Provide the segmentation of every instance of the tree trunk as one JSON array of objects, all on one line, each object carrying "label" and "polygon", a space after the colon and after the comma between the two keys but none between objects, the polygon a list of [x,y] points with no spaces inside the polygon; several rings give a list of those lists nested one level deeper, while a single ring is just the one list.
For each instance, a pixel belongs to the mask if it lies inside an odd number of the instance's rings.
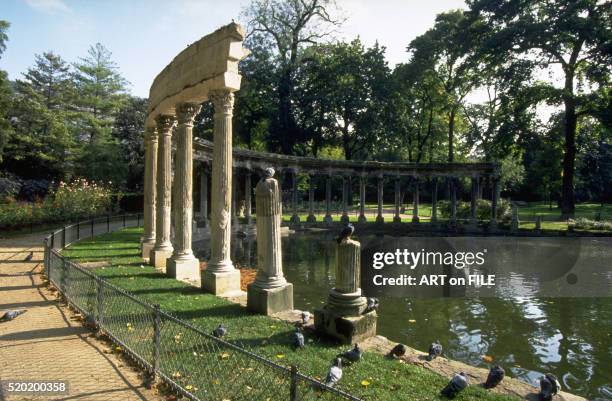
[{"label": "tree trunk", "polygon": [[[576,151],[576,147],[575,140],[577,124],[576,108],[575,99],[571,95],[565,97],[564,101],[565,107],[565,128],[564,126],[565,135],[563,167],[563,175],[561,201],[561,208],[562,218],[565,219],[574,217],[575,208],[574,187],[574,175]],[[569,81],[571,86],[573,84],[572,79],[566,79],[566,90]]]},{"label": "tree trunk", "polygon": [[454,107],[450,110],[449,114],[448,137],[448,162],[452,163],[454,160],[454,134],[455,118],[456,110]]}]

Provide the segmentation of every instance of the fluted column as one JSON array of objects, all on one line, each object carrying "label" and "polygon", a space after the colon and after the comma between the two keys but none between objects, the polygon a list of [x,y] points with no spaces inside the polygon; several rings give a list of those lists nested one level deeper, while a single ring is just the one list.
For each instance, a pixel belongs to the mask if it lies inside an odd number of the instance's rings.
[{"label": "fluted column", "polygon": [[420,182],[418,177],[417,176],[414,180],[414,184],[413,205],[413,211],[412,222],[415,223],[419,223],[420,220],[419,215],[419,186]]},{"label": "fluted column", "polygon": [[328,224],[332,224],[331,207],[331,176],[328,175],[326,178],[326,197],[325,201],[326,209],[326,214],[324,218],[324,222]]},{"label": "fluted column", "polygon": [[316,217],[314,213],[314,178],[312,174],[309,174],[309,214],[307,218],[307,222],[311,223],[316,222]]},{"label": "fluted column", "polygon": [[492,190],[491,211],[491,215],[490,228],[493,229],[497,228],[497,211],[498,207],[499,187],[499,178],[495,177],[492,182]]},{"label": "fluted column", "polygon": [[157,167],[158,137],[154,128],[148,128],[144,136],[145,144],[145,166],[144,189],[144,233],[141,246],[142,256],[145,259],[150,259],[150,253],[154,246],[156,241],[156,189]]},{"label": "fluted column", "polygon": [[347,177],[343,176],[342,177],[342,209],[341,222],[346,223],[350,222],[349,221],[348,210],[348,182]]},{"label": "fluted column", "polygon": [[296,169],[291,169],[292,187],[292,209],[293,213],[290,221],[293,223],[300,223],[300,218],[298,214],[298,191],[297,184],[298,178]]},{"label": "fluted column", "polygon": [[438,181],[437,177],[432,177],[431,181],[432,183],[432,196],[431,217],[430,221],[433,225],[437,223],[437,207]]},{"label": "fluted column", "polygon": [[400,177],[398,176],[395,180],[395,211],[393,220],[396,224],[401,222],[400,212],[401,194],[401,188]]},{"label": "fluted column", "polygon": [[171,225],[171,209],[172,159],[171,147],[172,129],[174,122],[174,117],[169,115],[159,115],[156,119],[158,135],[156,204],[156,242],[150,258],[150,263],[157,268],[165,271],[167,258],[171,256],[173,249],[170,239]]},{"label": "fluted column", "polygon": [[457,205],[456,188],[456,184],[455,179],[456,178],[453,177],[449,178],[450,196],[451,209],[450,224],[452,227],[456,226],[457,212]]},{"label": "fluted column", "polygon": [[201,172],[200,181],[200,217],[205,226],[208,225],[208,172],[206,168],[203,168]]},{"label": "fluted column", "polygon": [[471,206],[470,215],[470,225],[476,228],[477,224],[477,208],[478,186],[478,176],[472,176],[471,181],[471,201],[470,208]]},{"label": "fluted column", "polygon": [[383,211],[383,189],[384,179],[383,175],[379,175],[378,177],[377,186],[378,191],[377,196],[377,213],[376,222],[378,223],[382,223],[384,222]]},{"label": "fluted column", "polygon": [[175,172],[174,176],[172,213],[174,230],[174,251],[167,263],[167,274],[176,279],[200,284],[200,277],[199,260],[193,255],[192,246],[193,206],[193,154],[192,137],[193,121],[200,108],[199,104],[189,103],[180,103],[175,106],[178,123],[175,136],[176,152]]},{"label": "fluted column", "polygon": [[360,179],[360,212],[358,220],[359,223],[364,223],[368,220],[367,219],[365,215],[366,190],[366,176],[361,174]]},{"label": "fluted column", "polygon": [[235,269],[230,257],[231,245],[231,228],[232,176],[232,118],[234,99],[234,95],[226,90],[212,91],[209,95],[214,107],[214,133],[212,178],[211,243],[211,256],[203,277],[202,287],[207,291],[217,295],[234,293],[240,291],[240,272]]},{"label": "fluted column", "polygon": [[234,230],[238,229],[239,219],[238,221],[239,211],[237,205],[237,197],[238,175],[238,170],[233,168],[232,187],[232,191],[231,212],[232,210],[231,217],[231,223]]},{"label": "fluted column", "polygon": [[343,316],[358,316],[365,310],[366,300],[362,295],[362,291],[360,287],[360,243],[351,239],[347,239],[340,242],[337,246],[336,277],[335,286],[330,292],[328,300],[328,307],[336,313]]},{"label": "fluted column", "polygon": [[245,174],[245,216],[247,224],[250,225],[252,222],[252,185],[251,180],[252,174],[250,170],[247,170]]}]

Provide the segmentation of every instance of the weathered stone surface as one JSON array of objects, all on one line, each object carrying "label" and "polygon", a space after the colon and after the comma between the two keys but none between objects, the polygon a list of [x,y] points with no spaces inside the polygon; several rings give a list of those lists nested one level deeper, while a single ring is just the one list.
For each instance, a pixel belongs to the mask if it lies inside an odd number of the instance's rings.
[{"label": "weathered stone surface", "polygon": [[187,282],[194,285],[200,285],[201,281],[199,260],[195,258],[189,259],[175,259],[171,257],[167,259],[166,266],[166,272],[167,276],[174,278],[178,280]]},{"label": "weathered stone surface", "polygon": [[166,264],[167,260],[172,254],[172,249],[153,249],[150,254],[149,264],[165,273],[166,271]]},{"label": "weathered stone surface", "polygon": [[293,286],[290,282],[280,287],[272,288],[262,288],[253,283],[248,286],[247,293],[247,309],[254,312],[269,315],[293,309]]},{"label": "weathered stone surface", "polygon": [[371,337],[376,335],[377,313],[374,311],[358,316],[343,316],[338,314],[333,310],[326,307],[314,310],[315,330],[320,333],[331,336],[344,343],[351,344],[361,342]]}]

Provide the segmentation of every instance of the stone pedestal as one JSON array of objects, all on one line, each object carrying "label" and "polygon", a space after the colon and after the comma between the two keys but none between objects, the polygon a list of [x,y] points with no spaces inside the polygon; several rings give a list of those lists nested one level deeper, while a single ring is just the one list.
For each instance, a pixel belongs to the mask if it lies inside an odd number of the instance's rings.
[{"label": "stone pedestal", "polygon": [[165,273],[166,271],[166,267],[167,259],[171,257],[173,250],[172,248],[168,249],[153,249],[150,253],[150,257],[149,264],[157,269],[158,269]]},{"label": "stone pedestal", "polygon": [[243,293],[240,288],[240,271],[233,268],[231,270],[223,271],[213,271],[205,270],[202,276],[202,287],[206,292],[227,297],[234,296]]},{"label": "stone pedestal", "polygon": [[141,257],[147,261],[150,261],[151,257],[151,252],[153,249],[155,245],[155,240],[149,241],[142,240],[144,241],[141,244]]},{"label": "stone pedestal", "polygon": [[360,243],[349,238],[337,245],[336,285],[330,292],[326,305],[322,308],[315,310],[314,322],[316,330],[321,333],[326,334],[346,343],[352,343],[361,341],[376,334],[376,324],[377,316],[375,311],[363,314],[368,304],[366,298],[362,296],[360,285]]},{"label": "stone pedestal", "polygon": [[166,274],[171,277],[181,281],[185,281],[196,284],[199,284],[201,280],[200,268],[198,259],[192,258],[183,260],[179,259],[175,259],[171,257],[167,259],[166,266]]},{"label": "stone pedestal", "polygon": [[282,217],[280,194],[278,183],[273,177],[275,171],[270,168],[265,171],[264,177],[256,186],[257,217],[256,221],[257,231],[257,247],[258,269],[256,280],[247,287],[247,310],[268,315],[287,310],[293,310],[293,286],[284,279],[282,268],[281,232],[281,215]]}]

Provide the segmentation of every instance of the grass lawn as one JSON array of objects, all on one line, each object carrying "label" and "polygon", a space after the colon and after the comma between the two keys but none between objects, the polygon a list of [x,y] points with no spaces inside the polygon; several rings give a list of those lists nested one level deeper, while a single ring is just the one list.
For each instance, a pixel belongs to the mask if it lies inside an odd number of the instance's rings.
[{"label": "grass lawn", "polygon": [[[94,269],[93,271],[118,286],[151,303],[160,304],[161,308],[210,332],[221,321],[229,328],[228,340],[242,345],[259,354],[286,365],[297,364],[301,372],[323,379],[332,360],[340,352],[346,350],[347,346],[337,344],[307,334],[307,349],[295,351],[291,345],[293,328],[290,324],[264,316],[250,314],[242,307],[201,291],[188,285],[166,277],[149,266],[141,267],[142,263],[139,253],[139,240],[142,230],[134,228],[100,236],[91,241],[83,241],[65,250],[64,254],[77,261],[110,260],[111,267]],[[438,392],[447,382],[446,378],[417,366],[387,359],[376,353],[366,353],[361,362],[345,368],[340,387],[373,400],[389,401],[394,400],[446,400]],[[472,386],[458,396],[455,400],[517,400],[518,398],[489,393],[480,387]],[[361,383],[366,379],[370,384],[365,388]]]}]

